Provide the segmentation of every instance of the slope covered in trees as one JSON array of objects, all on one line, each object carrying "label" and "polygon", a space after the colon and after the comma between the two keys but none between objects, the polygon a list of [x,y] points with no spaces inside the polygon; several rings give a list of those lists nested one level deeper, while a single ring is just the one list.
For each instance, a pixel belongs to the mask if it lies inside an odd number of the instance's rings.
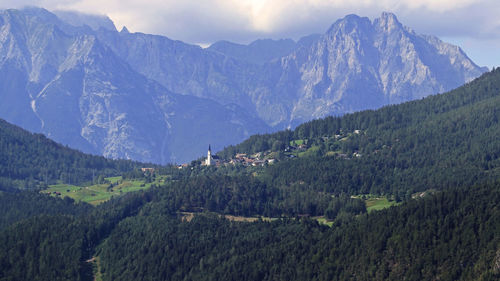
[{"label": "slope covered in trees", "polygon": [[281,219],[270,222],[258,221],[253,223],[229,221],[214,214],[200,214],[188,222],[177,215],[164,212],[155,201],[154,192],[131,194],[111,201],[82,216],[63,215],[41,216],[19,222],[0,232],[0,280],[90,280],[89,266],[92,255],[96,255],[103,280],[375,280],[497,280],[500,276],[500,210],[497,205],[500,200],[500,183],[453,189],[408,202],[398,207],[346,219],[338,218],[331,229],[310,219]]},{"label": "slope covered in trees", "polygon": [[[126,194],[95,207],[29,193],[0,193],[2,217],[0,229],[0,280],[91,280],[97,272],[106,280],[451,280],[498,280],[500,276],[500,221],[499,141],[500,71],[496,70],[455,91],[411,103],[306,123],[295,130],[254,137],[238,147],[227,149],[225,153],[254,152],[258,149],[278,148],[299,140],[314,148],[317,153],[261,168],[191,166],[180,171],[169,166],[161,170],[172,172],[171,181],[146,191]],[[40,140],[7,124],[2,136],[2,170],[11,173],[7,178],[24,181],[23,170],[41,183],[46,165],[57,171],[50,179],[60,179],[68,165],[87,177],[100,162],[104,166],[102,172],[127,171],[126,177],[134,177],[134,163],[107,160],[77,153],[38,136]],[[359,200],[350,196],[359,193],[391,194],[408,199],[400,206],[367,214]],[[275,219],[252,222],[228,221],[222,216],[226,214],[244,216],[269,216]],[[321,225],[306,215],[326,215],[332,219],[333,227]],[[30,159],[22,150],[25,144],[32,146],[33,159],[42,158],[52,164],[43,165]],[[412,199],[413,191],[441,189],[422,198]],[[197,213],[190,222],[185,212]],[[19,161],[13,158],[17,150],[22,156]]]},{"label": "slope covered in trees", "polygon": [[60,145],[40,134],[32,134],[16,126],[10,124],[5,121],[0,119],[0,190],[15,187],[27,189],[32,188],[36,188],[59,180],[66,183],[77,184],[84,182],[89,182],[101,175],[106,176],[119,175],[132,170],[140,166],[139,163],[126,160],[115,160],[107,159],[101,156],[95,156],[83,153]]},{"label": "slope covered in trees", "polygon": [[351,114],[341,117],[331,117],[306,123],[298,127],[293,131],[285,131],[274,134],[253,136],[241,144],[222,151],[220,155],[227,158],[237,153],[252,153],[270,150],[282,151],[292,142],[297,141],[306,142],[310,150],[309,157],[282,162],[266,170],[264,178],[275,186],[290,186],[298,183],[302,183],[315,189],[329,192],[370,193],[389,193],[402,198],[414,192],[433,188],[442,189],[452,186],[467,185],[494,180],[500,178],[500,69],[496,69],[470,83],[450,92],[399,105],[389,106],[376,111],[367,111]]},{"label": "slope covered in trees", "polygon": [[0,229],[5,228],[18,221],[28,218],[44,214],[47,215],[71,215],[76,216],[84,214],[91,210],[91,206],[83,203],[77,204],[70,198],[66,198],[63,200],[48,196],[49,195],[26,191],[20,192],[0,192],[0,218]]},{"label": "slope covered in trees", "polygon": [[105,280],[131,280],[135,278],[146,280],[158,278],[164,280],[398,280],[493,280],[499,277],[500,269],[496,264],[500,250],[500,211],[497,205],[500,200],[500,186],[496,184],[449,191],[425,198],[412,201],[405,205],[359,217],[336,225],[331,230],[310,220],[282,220],[273,222],[239,223],[208,216],[195,217],[190,224],[163,216],[139,216],[123,220],[99,249]]},{"label": "slope covered in trees", "polygon": [[316,216],[328,215],[332,220],[340,213],[345,213],[349,215],[356,215],[366,212],[366,207],[362,200],[350,197],[345,194],[337,196],[304,188],[276,188],[254,177],[246,176],[197,176],[190,179],[169,184],[150,192],[154,197],[153,204],[157,204],[154,209],[160,209],[164,213],[174,214],[179,211],[197,212],[201,210],[223,214],[250,217],[260,216],[271,217],[293,217],[301,215]]},{"label": "slope covered in trees", "polygon": [[[340,117],[328,117],[307,122],[299,126],[293,131],[288,130],[270,134],[260,135],[255,135],[240,144],[229,147],[217,154],[227,157],[239,153],[254,153],[264,151],[272,148],[275,142],[281,142],[287,145],[291,140],[306,139],[316,140],[322,137],[338,134],[342,131],[367,130],[369,129],[374,132],[395,131],[417,124],[426,123],[447,113],[453,114],[453,112],[460,113],[461,109],[466,110],[471,106],[489,99],[497,100],[500,94],[500,68],[496,68],[467,84],[449,92],[431,96],[418,100],[384,107],[378,110],[368,110],[345,115]],[[495,122],[498,120],[490,120]]]}]

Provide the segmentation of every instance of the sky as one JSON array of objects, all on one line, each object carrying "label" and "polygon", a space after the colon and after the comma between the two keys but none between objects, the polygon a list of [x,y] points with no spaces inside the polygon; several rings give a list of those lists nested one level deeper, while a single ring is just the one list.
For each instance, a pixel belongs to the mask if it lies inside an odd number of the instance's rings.
[{"label": "sky", "polygon": [[494,0],[0,0],[0,9],[34,6],[41,7],[51,10],[69,10],[87,13],[106,15],[111,18],[119,30],[125,25],[131,32],[139,32],[162,35],[189,43],[207,46],[216,41],[223,40],[246,44],[257,39],[269,38],[274,39],[291,38],[296,40],[303,36],[315,33],[323,33],[338,19],[350,14],[355,14],[373,19],[379,17],[383,11],[394,13],[403,24],[410,27],[418,33],[434,35],[448,42],[460,46],[479,66],[500,67],[500,0]]}]

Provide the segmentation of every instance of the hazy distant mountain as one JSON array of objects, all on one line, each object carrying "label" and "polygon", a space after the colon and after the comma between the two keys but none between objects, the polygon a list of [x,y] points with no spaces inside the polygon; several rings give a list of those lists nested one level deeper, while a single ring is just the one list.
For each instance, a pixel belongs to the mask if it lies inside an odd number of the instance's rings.
[{"label": "hazy distant mountain", "polygon": [[57,17],[42,9],[8,10],[1,13],[0,62],[0,115],[7,120],[35,132],[42,132],[54,140],[88,152],[95,153],[114,158],[125,158],[162,163],[174,161],[182,162],[191,160],[204,153],[209,143],[219,149],[226,145],[240,141],[253,133],[266,131],[267,127],[261,120],[251,117],[237,106],[224,106],[209,100],[175,94],[133,70],[129,65],[118,57],[85,28],[72,28],[59,21]]},{"label": "hazy distant mountain", "polygon": [[261,39],[253,42],[248,45],[243,45],[225,41],[219,41],[211,45],[208,50],[219,52],[233,58],[240,59],[247,62],[258,64],[263,64],[272,60],[288,55],[295,49],[297,45],[293,40],[289,39],[274,40],[270,39]]},{"label": "hazy distant mountain", "polygon": [[477,66],[457,47],[445,43],[434,37],[419,35],[399,23],[394,15],[386,13],[374,21],[353,15],[337,21],[325,34],[307,36],[296,42],[289,40],[258,40],[246,46],[227,42],[219,42],[206,49],[160,36],[129,32],[125,28],[118,33],[109,18],[58,11],[58,16],[43,9],[0,10],[0,117],[35,132],[42,132],[57,141],[85,151],[115,158],[130,158],[142,161],[165,162],[184,162],[202,155],[210,142],[215,150],[240,141],[254,133],[294,126],[301,122],[331,114],[339,114],[401,102],[452,89],[476,77],[486,70]]},{"label": "hazy distant mountain", "polygon": [[109,17],[105,16],[99,15],[86,14],[72,11],[54,11],[53,13],[60,19],[65,22],[71,25],[79,27],[87,25],[94,30],[98,30],[102,28],[113,31],[116,31],[116,27]]},{"label": "hazy distant mountain", "polygon": [[116,54],[138,72],[149,78],[158,82],[173,92],[188,95],[207,98],[214,100],[221,104],[236,104],[255,114],[255,108],[251,97],[247,94],[248,88],[252,88],[256,85],[255,76],[262,70],[262,66],[227,56],[218,52],[207,51],[198,46],[188,44],[161,36],[138,33],[130,33],[125,30],[119,33],[105,30],[101,30],[97,34],[99,40],[108,46]]},{"label": "hazy distant mountain", "polygon": [[[372,22],[367,18],[350,15],[334,23],[327,32],[307,47],[299,48],[289,55],[271,64],[268,68],[278,73],[268,74],[263,87],[256,91],[256,97],[263,105],[257,104],[257,112],[271,125],[281,124],[295,126],[302,122],[332,114],[336,115],[371,108],[377,108],[387,104],[398,103],[453,89],[478,76],[488,69],[476,66],[458,47],[445,43],[434,37],[418,35],[410,29],[401,25],[393,14],[386,13]],[[276,102],[282,110],[269,115],[268,104]]]},{"label": "hazy distant mountain", "polygon": [[136,33],[99,31],[99,39],[104,42],[135,69],[147,77],[157,81],[172,91],[212,99],[222,104],[235,103],[254,113],[269,125],[279,129],[296,125],[308,120],[332,114],[337,115],[415,99],[456,88],[488,70],[475,65],[460,48],[443,42],[437,38],[418,34],[399,23],[395,15],[384,13],[374,21],[354,15],[350,15],[334,23],[325,34],[307,36],[295,43],[291,40],[258,40],[248,45],[244,45],[221,41],[206,49],[172,40],[165,37]]}]

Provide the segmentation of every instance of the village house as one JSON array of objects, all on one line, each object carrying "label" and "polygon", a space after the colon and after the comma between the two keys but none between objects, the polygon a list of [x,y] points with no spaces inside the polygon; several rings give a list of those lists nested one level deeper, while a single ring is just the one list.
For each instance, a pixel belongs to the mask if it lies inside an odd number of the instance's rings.
[{"label": "village house", "polygon": [[266,161],[264,160],[255,160],[254,162],[253,160],[252,166],[262,166],[266,164]]},{"label": "village house", "polygon": [[301,150],[306,150],[307,149],[307,145],[306,144],[302,144],[298,146],[298,149]]},{"label": "village house", "polygon": [[141,171],[145,174],[153,174],[155,170],[154,168],[141,168]]},{"label": "village house", "polygon": [[246,157],[248,155],[245,153],[239,153],[235,155],[235,159],[242,159]]}]

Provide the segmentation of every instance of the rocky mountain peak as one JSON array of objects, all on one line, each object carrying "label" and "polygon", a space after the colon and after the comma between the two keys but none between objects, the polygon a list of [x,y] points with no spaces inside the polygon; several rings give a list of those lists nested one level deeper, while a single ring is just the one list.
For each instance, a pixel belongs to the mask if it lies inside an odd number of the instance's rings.
[{"label": "rocky mountain peak", "polygon": [[350,14],[341,19],[338,20],[328,29],[327,34],[331,34],[342,33],[347,34],[359,31],[363,31],[371,29],[371,24],[370,20],[366,17],[361,17],[354,14]]},{"label": "rocky mountain peak", "polygon": [[76,21],[54,15],[45,9],[33,9],[0,11],[0,99],[0,117],[32,131],[42,132],[58,141],[84,151],[113,157],[158,162],[182,162],[194,159],[203,154],[208,143],[215,144],[215,148],[236,143],[252,134],[293,127],[305,121],[330,115],[338,115],[410,100],[452,89],[478,76],[485,71],[473,63],[460,48],[443,42],[435,37],[419,35],[402,25],[392,13],[384,13],[372,22],[366,17],[349,15],[335,22],[325,34],[307,36],[296,42],[292,40],[259,40],[247,45],[225,42],[216,43],[207,49],[159,36],[140,33],[129,33],[125,26],[120,33],[102,16],[85,16]]},{"label": "rocky mountain peak", "polygon": [[373,25],[377,28],[386,32],[391,32],[398,29],[402,29],[403,25],[399,22],[395,14],[387,12],[383,12],[380,18],[378,18],[373,21]]},{"label": "rocky mountain peak", "polygon": [[87,26],[96,31],[102,28],[111,31],[116,31],[116,28],[113,22],[109,17],[102,15],[95,15],[82,13],[71,11],[54,11],[54,14],[60,19],[66,23],[76,27],[80,27]]},{"label": "rocky mountain peak", "polygon": [[14,13],[28,17],[35,18],[41,21],[54,23],[58,20],[57,16],[49,11],[43,8],[35,7],[27,7],[20,10],[16,10],[12,9],[8,10],[9,12]]},{"label": "rocky mountain peak", "polygon": [[260,65],[275,59],[280,58],[289,54],[297,47],[297,43],[291,39],[281,39],[277,40],[267,39],[259,39],[247,45],[238,44],[226,41],[220,41],[216,42],[209,47],[208,50],[223,54],[229,57],[254,64],[260,64]]}]

